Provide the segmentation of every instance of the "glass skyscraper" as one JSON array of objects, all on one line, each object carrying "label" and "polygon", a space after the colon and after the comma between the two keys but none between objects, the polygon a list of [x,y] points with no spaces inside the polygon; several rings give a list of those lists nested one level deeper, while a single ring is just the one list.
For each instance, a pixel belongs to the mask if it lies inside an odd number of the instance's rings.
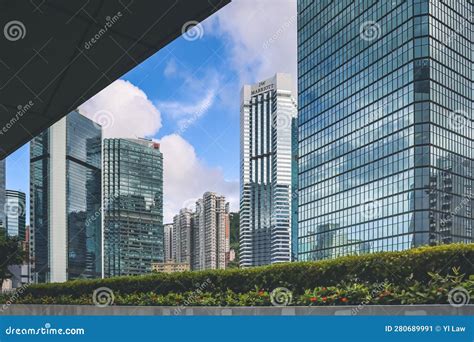
[{"label": "glass skyscraper", "polygon": [[311,260],[371,252],[401,250],[421,245],[473,241],[473,129],[472,112],[474,96],[473,23],[474,7],[472,1],[447,0],[443,1],[415,0],[376,1],[372,0],[298,0],[299,168],[298,217],[298,260]]},{"label": "glass skyscraper", "polygon": [[6,222],[7,234],[10,236],[18,236],[23,243],[25,241],[26,233],[26,194],[20,191],[6,190],[6,201],[5,208]]},{"label": "glass skyscraper", "polygon": [[101,204],[101,148],[102,128],[77,112],[71,112],[67,116],[33,139],[30,145],[30,195],[31,199],[30,222],[32,233],[30,237],[34,280],[38,282],[61,282],[72,279],[101,277],[102,267]]},{"label": "glass skyscraper", "polygon": [[5,160],[0,160],[0,228],[6,228],[5,203],[6,199],[6,179]]},{"label": "glass skyscraper", "polygon": [[103,152],[104,156],[103,172],[104,212],[104,276],[108,277],[124,275],[138,275],[152,272],[152,263],[164,262],[163,199],[163,157],[158,143],[142,139],[105,139]]},{"label": "glass skyscraper", "polygon": [[240,263],[242,267],[256,266],[291,261],[292,229],[296,229],[295,217],[292,205],[295,201],[295,179],[292,175],[295,170],[295,143],[293,139],[294,127],[297,110],[294,87],[291,75],[278,73],[273,77],[253,85],[244,85],[241,96],[240,151],[240,173],[241,177],[240,202]]}]

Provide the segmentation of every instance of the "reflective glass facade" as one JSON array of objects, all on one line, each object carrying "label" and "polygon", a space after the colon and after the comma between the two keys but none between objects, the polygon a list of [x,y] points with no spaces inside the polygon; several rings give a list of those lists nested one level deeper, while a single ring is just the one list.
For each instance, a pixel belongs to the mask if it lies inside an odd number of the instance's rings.
[{"label": "reflective glass facade", "polygon": [[298,4],[299,168],[298,217],[298,260],[330,259],[342,255],[407,249],[418,245],[457,242],[472,242],[473,210],[472,192],[473,178],[473,123],[472,118],[473,98],[473,4],[467,1],[396,0],[392,1],[300,0]]},{"label": "reflective glass facade", "polygon": [[104,203],[104,275],[107,277],[125,275],[138,275],[152,272],[152,263],[164,262],[163,201],[163,156],[159,149],[159,144],[146,140],[138,139],[104,139],[104,175],[103,179]]},{"label": "reflective glass facade", "polygon": [[26,222],[26,197],[25,193],[17,191],[10,190],[6,190],[6,202],[5,206],[6,222],[7,234],[10,236],[18,236],[21,241],[25,241],[26,231],[25,232]]},{"label": "reflective glass facade", "polygon": [[5,228],[5,205],[6,195],[5,190],[6,182],[5,161],[6,160],[0,160],[0,228]]},{"label": "reflective glass facade", "polygon": [[90,120],[76,112],[71,112],[69,115],[33,139],[30,146],[31,230],[30,242],[32,247],[32,258],[35,281],[39,282],[62,281],[81,278],[96,278],[101,276],[102,266],[101,199],[101,128]]}]

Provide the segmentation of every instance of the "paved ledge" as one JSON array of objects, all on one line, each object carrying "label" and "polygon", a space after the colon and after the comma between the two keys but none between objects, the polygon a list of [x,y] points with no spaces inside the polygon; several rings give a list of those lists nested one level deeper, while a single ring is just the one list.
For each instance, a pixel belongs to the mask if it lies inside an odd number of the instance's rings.
[{"label": "paved ledge", "polygon": [[282,307],[187,307],[133,306],[115,306],[101,307],[85,305],[16,305],[0,306],[0,316],[46,315],[50,316],[63,315],[71,315],[106,316],[110,315],[123,316],[190,316],[194,315],[205,316],[298,316],[302,315],[351,316],[419,316],[430,315],[463,316],[474,315],[474,305],[465,305],[461,307],[454,307],[450,305],[385,305],[375,306],[371,305],[319,307],[296,307],[292,306]]}]

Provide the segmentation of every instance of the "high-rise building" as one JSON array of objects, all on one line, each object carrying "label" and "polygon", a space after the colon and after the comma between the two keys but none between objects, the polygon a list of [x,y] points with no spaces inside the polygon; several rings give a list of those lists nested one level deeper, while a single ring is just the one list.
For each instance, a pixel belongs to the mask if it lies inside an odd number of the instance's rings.
[{"label": "high-rise building", "polygon": [[205,192],[203,198],[196,201],[196,210],[194,214],[191,231],[192,241],[192,270],[218,269],[225,269],[227,264],[227,260],[230,247],[230,230],[229,203],[226,202],[226,198],[213,192]]},{"label": "high-rise building", "polygon": [[71,279],[100,277],[102,265],[101,208],[101,148],[102,128],[77,112],[71,112],[70,114],[33,139],[30,146],[30,198],[31,208],[30,212],[31,232],[30,241],[31,245],[34,281],[39,282],[63,282]]},{"label": "high-rise building", "polygon": [[5,160],[0,160],[0,229],[2,228],[6,228],[5,203],[6,203],[6,179]]},{"label": "high-rise building", "polygon": [[178,263],[186,263],[191,265],[192,243],[192,228],[194,220],[194,213],[189,208],[184,208],[180,210],[179,214],[174,216],[173,223],[173,251],[174,261]]},{"label": "high-rise building", "polygon": [[104,254],[104,276],[108,277],[124,275],[138,275],[152,272],[152,263],[164,261],[163,204],[163,157],[158,143],[143,139],[104,139],[103,146],[103,190],[104,196],[103,200]]},{"label": "high-rise building", "polygon": [[472,194],[474,145],[473,140],[473,59],[472,46],[474,5],[469,1],[396,0],[392,1],[318,1],[300,0],[298,4],[298,53],[299,125],[298,259],[304,261],[357,253],[402,250],[420,245],[450,242],[472,242],[473,210]]},{"label": "high-rise building", "polygon": [[293,136],[295,120],[297,113],[294,85],[290,75],[277,73],[274,77],[253,85],[244,85],[241,96],[241,112],[240,135],[241,152],[240,226],[240,265],[244,267],[291,261],[291,247],[292,229],[296,229],[292,206],[296,203],[296,197],[294,193],[296,177],[292,177],[292,172],[295,168],[296,159]]},{"label": "high-rise building", "polygon": [[173,257],[173,225],[172,223],[170,224],[164,224],[164,243],[163,241],[164,249],[164,261],[167,262],[174,260]]},{"label": "high-rise building", "polygon": [[6,201],[5,208],[6,222],[7,234],[10,236],[15,236],[19,237],[21,242],[25,241],[26,231],[26,194],[22,192],[18,191],[10,190],[6,190]]}]

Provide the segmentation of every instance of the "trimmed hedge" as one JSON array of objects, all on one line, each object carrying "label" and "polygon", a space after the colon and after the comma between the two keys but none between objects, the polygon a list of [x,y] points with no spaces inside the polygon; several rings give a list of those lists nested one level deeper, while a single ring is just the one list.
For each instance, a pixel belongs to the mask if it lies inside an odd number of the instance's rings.
[{"label": "trimmed hedge", "polygon": [[106,287],[123,296],[132,294],[153,293],[157,295],[182,294],[193,290],[205,283],[204,293],[225,293],[229,291],[238,294],[254,292],[258,289],[272,290],[278,287],[291,288],[294,295],[304,295],[307,290],[322,286],[326,287],[335,286],[342,283],[361,283],[372,284],[385,282],[397,285],[404,285],[408,279],[427,285],[431,278],[430,273],[447,275],[455,266],[461,274],[470,275],[474,274],[474,244],[452,244],[432,247],[424,247],[398,252],[387,252],[345,257],[329,260],[310,262],[296,262],[244,269],[235,269],[177,273],[167,274],[160,273],[143,276],[131,276],[92,280],[78,280],[61,283],[31,285],[24,290],[22,295],[33,300],[47,297],[56,298],[63,296],[71,299],[83,296],[90,297],[94,290],[101,287]]},{"label": "trimmed hedge", "polygon": [[17,298],[13,303],[22,304],[38,304],[49,305],[53,304],[74,305],[91,305],[99,303],[103,305],[173,306],[179,311],[188,306],[261,306],[280,305],[315,306],[352,305],[358,306],[352,309],[355,315],[366,305],[423,304],[455,304],[460,306],[474,302],[474,279],[466,279],[465,275],[459,274],[455,268],[452,274],[444,276],[431,274],[432,279],[426,284],[422,284],[409,278],[404,285],[396,285],[388,283],[376,284],[342,283],[337,286],[321,287],[306,290],[304,294],[300,295],[293,294],[291,290],[286,288],[277,288],[270,292],[263,289],[242,293],[235,293],[230,290],[223,292],[204,292],[198,289],[182,293],[170,293],[162,295],[151,292],[144,292],[128,294],[114,293],[116,294],[104,293],[104,297],[85,295],[79,297],[65,296],[33,298],[29,295]]}]

